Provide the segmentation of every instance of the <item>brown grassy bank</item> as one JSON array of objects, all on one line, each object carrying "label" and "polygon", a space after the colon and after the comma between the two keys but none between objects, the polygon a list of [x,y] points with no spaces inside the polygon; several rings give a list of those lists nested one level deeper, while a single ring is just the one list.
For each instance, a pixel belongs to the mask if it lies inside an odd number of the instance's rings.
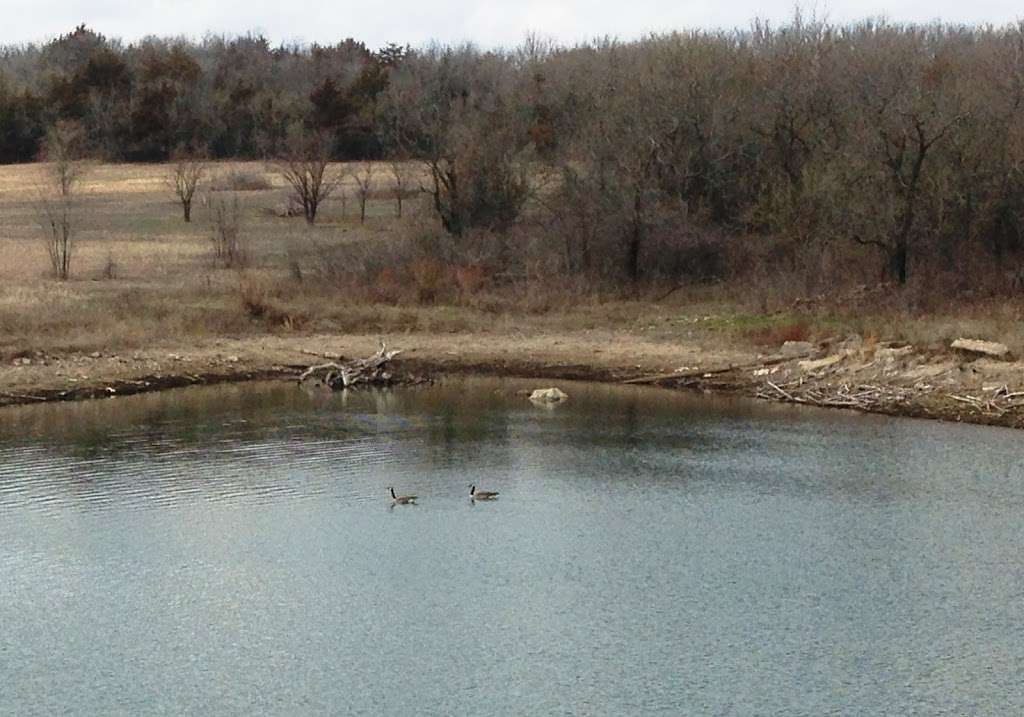
[{"label": "brown grassy bank", "polygon": [[[837,296],[803,296],[784,282],[732,282],[675,289],[654,287],[637,298],[570,285],[543,271],[507,278],[475,272],[471,255],[446,261],[386,254],[393,238],[429,233],[434,221],[417,200],[407,200],[401,220],[384,181],[371,199],[366,223],[360,223],[350,184],[327,203],[319,223],[310,229],[299,219],[274,216],[287,195],[280,181],[259,162],[213,166],[210,178],[234,171],[265,176],[269,189],[211,193],[207,197],[239,197],[246,255],[243,267],[226,268],[214,260],[206,207],[197,204],[193,223],[183,223],[162,165],[100,165],[91,167],[80,188],[71,281],[52,280],[40,234],[38,203],[41,166],[0,167],[0,404],[40,398],[104,395],[163,385],[276,373],[311,360],[306,352],[368,353],[379,335],[408,350],[407,358],[433,370],[499,372],[518,375],[619,380],[643,374],[756,362],[757,355],[774,353],[784,341],[813,341],[825,355],[836,341],[855,334],[869,345],[913,345],[913,356],[887,367],[861,353],[813,380],[915,387],[913,401],[879,410],[1018,425],[1016,409],[990,415],[947,397],[1003,384],[1011,389],[1024,383],[1024,369],[1012,362],[989,367],[948,354],[949,341],[966,334],[1005,342],[1017,356],[1024,355],[1022,307],[1014,302],[984,300],[935,303],[910,290],[865,288]],[[756,395],[767,379],[740,371],[710,380],[667,381]]]}]

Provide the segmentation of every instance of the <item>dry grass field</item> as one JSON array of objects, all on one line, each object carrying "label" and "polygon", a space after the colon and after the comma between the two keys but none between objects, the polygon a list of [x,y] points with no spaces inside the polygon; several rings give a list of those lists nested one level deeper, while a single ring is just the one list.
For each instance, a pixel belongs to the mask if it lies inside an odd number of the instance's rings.
[{"label": "dry grass field", "polygon": [[[41,199],[47,193],[45,167],[37,164],[0,168],[0,355],[14,355],[28,351],[79,351],[141,347],[156,342],[186,342],[193,337],[297,329],[321,318],[321,328],[338,328],[330,320],[333,313],[354,322],[366,312],[335,311],[339,296],[326,296],[324,285],[307,286],[295,278],[292,266],[315,268],[319,252],[355,241],[369,240],[394,230],[395,201],[384,196],[370,200],[365,224],[359,221],[354,182],[349,177],[338,194],[327,201],[317,225],[309,229],[301,218],[280,218],[272,212],[286,201],[287,190],[272,170],[261,163],[211,164],[206,177],[211,181],[235,171],[263,177],[272,188],[259,191],[203,191],[195,200],[192,223],[183,222],[180,206],[167,183],[169,168],[161,165],[95,165],[88,169],[76,194],[71,280],[62,282],[52,278],[43,238]],[[243,268],[223,268],[213,257],[208,201],[240,201],[246,262]],[[247,312],[243,298],[272,292],[296,317],[274,327]],[[405,215],[416,214],[416,202],[406,202]],[[384,308],[381,322],[389,323]]]},{"label": "dry grass field", "polygon": [[[542,335],[567,337],[591,331],[612,332],[626,344],[637,341],[705,346],[705,350],[772,349],[784,340],[860,334],[880,339],[905,340],[936,351],[961,334],[1006,341],[1017,354],[1024,353],[1020,306],[999,302],[922,311],[904,301],[885,296],[860,302],[843,300],[793,307],[789,299],[768,301],[752,287],[704,287],[638,301],[563,290],[556,276],[520,287],[492,287],[484,283],[441,300],[410,300],[408,292],[367,296],[320,270],[326,255],[343,262],[348,247],[366,246],[400,234],[431,230],[433,220],[422,197],[406,199],[403,219],[397,218],[388,169],[382,165],[375,169],[377,188],[364,223],[360,223],[355,182],[350,176],[323,208],[316,227],[309,228],[301,218],[276,217],[273,210],[286,202],[287,188],[270,166],[253,162],[212,164],[188,225],[168,184],[167,165],[91,165],[78,189],[71,280],[52,279],[39,218],[46,177],[43,164],[0,167],[0,360],[33,354],[136,350],[153,347],[183,347],[207,339],[322,334],[478,334],[511,341]],[[241,231],[248,260],[243,268],[225,268],[215,260],[212,247],[209,203],[237,197],[242,213]],[[208,184],[234,172],[263,179],[269,188],[255,191],[208,191]]]},{"label": "dry grass field", "polygon": [[[557,284],[493,292],[485,285],[471,296],[459,291],[459,301],[413,301],[397,286],[395,298],[370,296],[351,290],[323,272],[324,256],[344,260],[346,247],[383,242],[397,234],[431,230],[434,221],[422,196],[407,197],[399,220],[388,168],[382,164],[375,169],[376,191],[368,203],[366,222],[360,222],[355,180],[350,176],[325,204],[313,228],[298,217],[282,218],[273,212],[287,202],[288,189],[272,167],[256,162],[212,163],[193,208],[193,222],[185,223],[168,181],[170,168],[163,165],[90,165],[77,191],[71,279],[63,282],[53,279],[45,247],[40,202],[47,190],[44,164],[0,167],[0,359],[46,353],[121,351],[158,346],[186,346],[206,338],[269,335],[421,333],[425,334],[480,333],[517,339],[524,335],[565,334],[580,331],[615,330],[659,340],[691,335],[699,324],[679,314],[679,307],[560,293]],[[243,268],[224,268],[214,257],[209,203],[237,198],[242,208],[241,228],[247,259]],[[256,191],[209,191],[209,185],[234,172],[263,179],[270,188]],[[709,304],[704,301],[695,311],[707,314]]]}]

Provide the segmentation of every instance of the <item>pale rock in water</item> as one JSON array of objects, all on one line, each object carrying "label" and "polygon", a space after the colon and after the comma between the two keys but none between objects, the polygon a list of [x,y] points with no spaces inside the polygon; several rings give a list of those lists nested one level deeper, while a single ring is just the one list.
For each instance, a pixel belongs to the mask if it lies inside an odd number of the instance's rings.
[{"label": "pale rock in water", "polygon": [[541,389],[534,390],[530,395],[529,399],[534,402],[541,403],[557,403],[567,399],[568,395],[556,387]]}]

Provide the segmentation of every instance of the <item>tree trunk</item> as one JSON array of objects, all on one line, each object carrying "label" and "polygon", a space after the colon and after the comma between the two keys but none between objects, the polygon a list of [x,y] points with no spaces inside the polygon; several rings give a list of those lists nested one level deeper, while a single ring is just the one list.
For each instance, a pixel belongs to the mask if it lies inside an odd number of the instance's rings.
[{"label": "tree trunk", "polygon": [[627,248],[628,252],[627,258],[629,274],[634,291],[638,291],[640,276],[640,254],[645,232],[643,217],[643,203],[639,193],[634,198],[632,226]]},{"label": "tree trunk", "polygon": [[917,194],[916,176],[915,181],[908,189],[909,194],[903,218],[901,224],[890,253],[890,270],[891,274],[901,286],[906,284],[908,269],[909,240],[914,223]]},{"label": "tree trunk", "polygon": [[900,239],[891,251],[889,258],[889,263],[890,275],[896,279],[899,285],[904,286],[907,280],[908,248],[905,239]]},{"label": "tree trunk", "polygon": [[630,279],[634,289],[638,288],[640,276],[640,254],[642,239],[642,228],[639,222],[634,221],[633,227],[628,244],[628,255],[627,260]]},{"label": "tree trunk", "polygon": [[442,168],[439,163],[434,162],[430,165],[433,183],[432,196],[435,210],[441,220],[443,227],[448,234],[457,237],[461,237],[464,231],[463,218],[459,207],[458,192],[458,178],[455,168],[450,165]]}]

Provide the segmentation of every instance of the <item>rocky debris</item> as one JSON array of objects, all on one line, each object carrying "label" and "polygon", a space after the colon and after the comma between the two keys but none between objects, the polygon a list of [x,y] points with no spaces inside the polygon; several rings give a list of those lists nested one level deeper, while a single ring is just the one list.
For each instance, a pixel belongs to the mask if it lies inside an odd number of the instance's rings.
[{"label": "rocky debris", "polygon": [[1020,375],[1019,364],[1013,364],[1003,360],[999,360],[982,357],[960,367],[963,372],[972,375],[995,377],[1000,377],[1008,373]]},{"label": "rocky debris", "polygon": [[834,354],[821,359],[800,361],[798,365],[801,370],[805,372],[812,372],[817,371],[831,367],[841,362],[844,357],[838,354]]},{"label": "rocky debris", "polygon": [[864,340],[859,334],[850,334],[835,347],[840,352],[848,355],[861,354],[864,350]]},{"label": "rocky debris", "polygon": [[968,355],[983,356],[999,359],[1009,359],[1009,349],[1005,344],[976,339],[959,338],[950,344],[952,349]]},{"label": "rocky debris", "polygon": [[[756,363],[719,366],[627,379],[624,383],[645,383],[702,390],[742,391],[750,395],[774,401],[901,415],[950,417],[961,420],[1024,426],[1024,390],[1012,390],[1024,380],[1024,365],[981,355],[966,363],[946,355],[937,356],[902,342],[881,342],[852,335],[844,339],[830,339],[820,342],[817,349],[808,342],[787,342],[778,355],[760,357]],[[978,395],[984,386],[984,395]]]},{"label": "rocky debris", "polygon": [[897,375],[906,370],[921,363],[921,357],[912,346],[893,347],[887,346],[879,346],[875,350],[871,361],[864,367],[877,369],[882,375],[889,376]]},{"label": "rocky debris", "polygon": [[786,341],[782,346],[780,350],[780,354],[788,358],[795,358],[808,356],[815,351],[815,345],[809,342],[803,341]]},{"label": "rocky debris", "polygon": [[910,381],[918,381],[926,379],[933,379],[944,374],[954,371],[958,366],[952,362],[941,362],[939,363],[929,364],[910,369],[903,374],[904,379]]},{"label": "rocky debris", "polygon": [[875,351],[875,358],[882,361],[891,362],[910,357],[915,353],[914,347],[910,345],[896,347],[884,345],[880,345]]}]

